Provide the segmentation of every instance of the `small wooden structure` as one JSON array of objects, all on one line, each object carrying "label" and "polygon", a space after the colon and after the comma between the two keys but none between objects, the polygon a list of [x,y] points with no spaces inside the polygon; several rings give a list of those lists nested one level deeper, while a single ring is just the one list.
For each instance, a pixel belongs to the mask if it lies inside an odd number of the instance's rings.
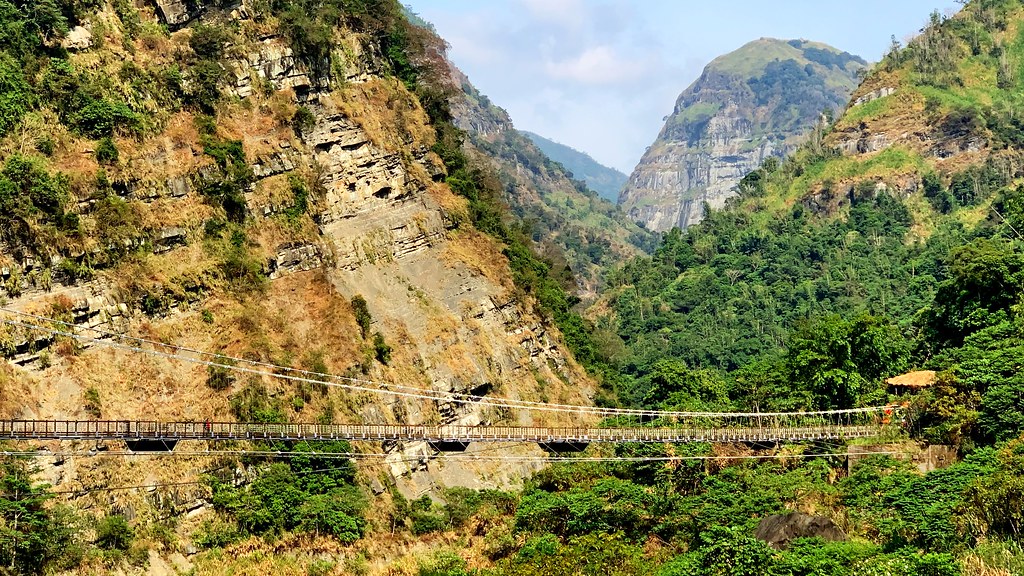
[{"label": "small wooden structure", "polygon": [[936,380],[936,372],[932,370],[919,370],[910,372],[897,376],[886,379],[887,385],[892,389],[894,394],[901,395],[917,392],[933,385]]}]

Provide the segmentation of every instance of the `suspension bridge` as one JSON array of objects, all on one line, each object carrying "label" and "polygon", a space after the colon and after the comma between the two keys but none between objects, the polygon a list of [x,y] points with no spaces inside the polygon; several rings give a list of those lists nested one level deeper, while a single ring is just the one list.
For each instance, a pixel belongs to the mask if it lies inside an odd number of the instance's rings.
[{"label": "suspension bridge", "polygon": [[535,443],[555,451],[579,450],[591,443],[762,443],[871,438],[881,435],[888,421],[885,408],[823,412],[759,414],[755,413],[694,414],[692,418],[679,420],[666,426],[581,427],[543,427],[442,424],[438,425],[388,424],[277,424],[237,422],[196,422],[45,420],[0,420],[0,440],[18,441],[71,440],[125,441],[132,450],[167,450],[181,440],[226,441],[257,441],[320,442],[336,440],[390,442],[427,442],[442,451],[462,451],[471,443]]}]

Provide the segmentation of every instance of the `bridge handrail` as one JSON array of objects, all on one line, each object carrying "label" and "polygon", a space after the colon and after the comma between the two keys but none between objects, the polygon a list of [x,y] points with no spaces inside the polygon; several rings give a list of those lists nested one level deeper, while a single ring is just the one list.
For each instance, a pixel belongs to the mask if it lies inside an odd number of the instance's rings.
[{"label": "bridge handrail", "polygon": [[589,427],[551,427],[475,426],[459,424],[416,425],[408,424],[339,424],[220,422],[174,422],[113,420],[63,421],[39,420],[0,420],[0,438],[19,439],[198,439],[226,440],[236,438],[256,439],[315,440],[335,438],[372,440],[395,439],[405,440],[456,441],[565,442],[698,441],[758,439],[787,439],[809,437],[847,437],[867,435],[882,428],[884,423],[876,420],[873,424],[831,423],[804,423],[786,426],[775,423],[731,427],[705,426],[593,428]]}]

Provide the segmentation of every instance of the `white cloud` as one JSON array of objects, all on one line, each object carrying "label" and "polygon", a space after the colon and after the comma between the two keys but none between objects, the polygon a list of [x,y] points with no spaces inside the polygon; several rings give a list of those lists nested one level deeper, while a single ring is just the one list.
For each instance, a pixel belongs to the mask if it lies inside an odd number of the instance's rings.
[{"label": "white cloud", "polygon": [[559,61],[548,61],[545,65],[545,72],[551,79],[571,81],[589,85],[611,85],[632,83],[648,75],[653,67],[650,59],[625,57],[609,46],[603,45],[588,48],[575,57]]}]

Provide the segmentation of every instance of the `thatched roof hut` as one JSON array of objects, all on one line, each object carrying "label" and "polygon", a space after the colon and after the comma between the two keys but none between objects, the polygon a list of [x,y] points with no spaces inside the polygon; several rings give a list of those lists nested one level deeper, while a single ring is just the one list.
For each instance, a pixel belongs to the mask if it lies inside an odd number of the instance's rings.
[{"label": "thatched roof hut", "polygon": [[936,372],[932,370],[921,370],[906,373],[886,379],[887,386],[892,387],[897,394],[907,392],[915,392],[931,386],[936,382]]}]

